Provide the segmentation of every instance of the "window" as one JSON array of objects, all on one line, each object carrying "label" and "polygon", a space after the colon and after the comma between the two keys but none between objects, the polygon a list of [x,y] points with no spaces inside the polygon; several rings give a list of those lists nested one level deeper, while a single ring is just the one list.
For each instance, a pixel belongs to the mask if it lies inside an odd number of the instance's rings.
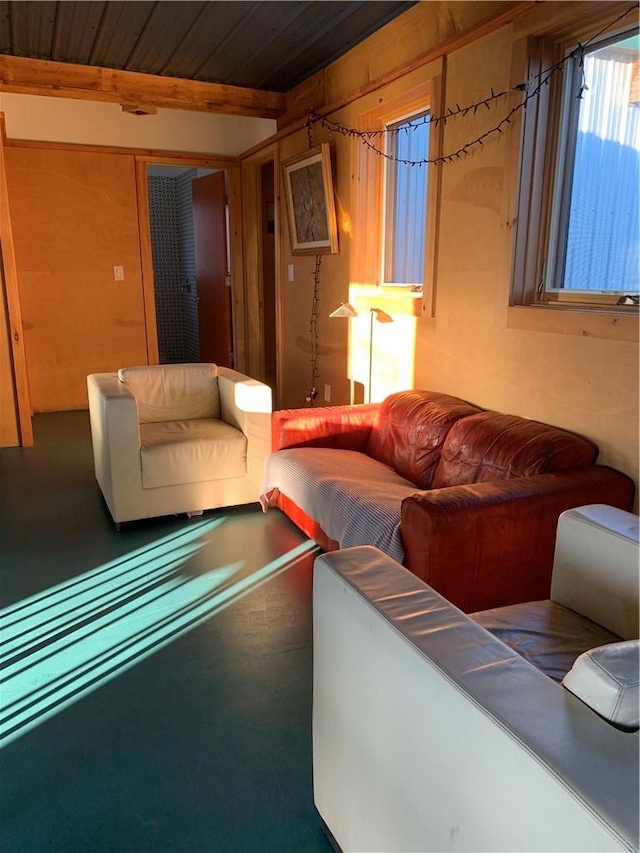
[{"label": "window", "polygon": [[359,139],[353,139],[351,218],[348,226],[357,237],[352,241],[350,256],[350,295],[362,305],[371,304],[396,313],[417,316],[435,316],[435,252],[438,224],[437,205],[441,176],[441,164],[432,162],[419,165],[420,161],[435,161],[441,153],[443,125],[431,126],[428,115],[440,115],[443,110],[443,62],[440,57],[421,69],[421,83],[392,96],[379,91],[370,100],[371,108],[357,116],[357,127],[373,133],[370,146]]},{"label": "window", "polygon": [[629,293],[637,293],[640,264],[640,237],[638,217],[638,183],[640,176],[640,94],[630,91],[634,73],[638,73],[638,37],[624,37],[585,53],[584,60],[575,55],[567,62],[563,100],[561,149],[558,154],[545,285],[548,290]]},{"label": "window", "polygon": [[429,112],[424,112],[419,115],[386,126],[388,133],[386,151],[387,155],[385,181],[385,212],[383,233],[384,245],[384,267],[383,282],[389,284],[408,284],[418,287],[422,287],[424,275],[428,169],[426,165],[416,166],[410,164],[428,159],[429,145]]},{"label": "window", "polygon": [[[637,29],[586,44],[585,50],[578,50],[575,42],[565,48],[562,71],[549,77],[549,85],[528,105],[524,120],[513,276],[513,304],[550,305],[621,310],[620,306],[637,304],[640,268],[639,188],[640,184],[640,120],[639,39]],[[528,79],[539,80],[563,55],[555,53],[555,46],[545,39],[532,42]]]}]

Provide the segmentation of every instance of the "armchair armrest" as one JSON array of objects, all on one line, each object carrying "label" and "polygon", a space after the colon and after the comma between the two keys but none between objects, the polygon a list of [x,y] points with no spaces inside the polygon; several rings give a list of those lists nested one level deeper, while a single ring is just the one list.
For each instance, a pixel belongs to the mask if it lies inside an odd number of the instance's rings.
[{"label": "armchair armrest", "polygon": [[137,490],[141,489],[140,448],[140,433],[136,398],[118,378],[116,373],[89,374],[87,381],[95,474],[109,508],[114,518],[118,516],[119,495],[130,489]]},{"label": "armchair armrest", "polygon": [[551,599],[583,615],[624,639],[634,639],[639,637],[639,573],[640,535],[638,516],[611,506],[591,505],[567,511],[561,515],[558,524],[551,590]]},{"label": "armchair armrest", "polygon": [[271,425],[272,395],[270,386],[229,368],[218,367],[218,384],[220,395],[221,419],[241,430],[247,438],[247,466],[249,471],[261,477],[263,463],[270,451],[271,441]]},{"label": "armchair armrest", "polygon": [[405,565],[464,611],[471,612],[508,604],[549,598],[558,517],[565,510],[596,501],[628,509],[633,497],[634,483],[623,474],[605,466],[591,466],[586,468],[496,482],[451,487],[417,493],[403,500],[401,515],[401,533],[405,550]]},{"label": "armchair armrest", "polygon": [[366,404],[364,405],[345,405],[328,407],[279,410],[273,413],[272,426],[272,450],[278,450],[293,447],[327,447],[337,449],[364,451],[366,446],[370,430],[381,404]]}]

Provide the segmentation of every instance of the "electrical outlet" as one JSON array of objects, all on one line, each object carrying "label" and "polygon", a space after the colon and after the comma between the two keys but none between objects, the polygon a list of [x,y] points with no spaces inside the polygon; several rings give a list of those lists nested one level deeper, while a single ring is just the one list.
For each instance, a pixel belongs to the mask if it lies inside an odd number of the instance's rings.
[{"label": "electrical outlet", "polygon": [[123,266],[113,266],[113,272],[114,280],[119,281],[124,281],[124,270]]},{"label": "electrical outlet", "polygon": [[324,398],[325,402],[330,402],[331,398],[331,387],[329,384],[325,384],[324,387]]}]

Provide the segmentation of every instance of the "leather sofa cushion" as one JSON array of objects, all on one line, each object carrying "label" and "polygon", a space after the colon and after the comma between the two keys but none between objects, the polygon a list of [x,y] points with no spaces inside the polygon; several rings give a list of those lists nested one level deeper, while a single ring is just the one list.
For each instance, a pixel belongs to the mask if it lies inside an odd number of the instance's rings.
[{"label": "leather sofa cushion", "polygon": [[140,424],[187,420],[194,418],[220,418],[220,399],[218,385],[218,373],[216,364],[200,363],[150,366],[126,368],[118,370],[118,377],[137,399],[139,420]]},{"label": "leather sofa cushion", "polygon": [[515,416],[482,410],[453,424],[443,443],[440,457],[431,485],[434,489],[453,486],[496,481],[518,477],[549,473],[564,469],[593,465],[598,452],[596,446],[582,437],[549,425]]},{"label": "leather sofa cushion", "polygon": [[433,476],[439,461],[442,446],[449,431],[459,419],[480,412],[479,408],[452,396],[426,391],[405,391],[390,395],[380,406],[370,433],[366,452],[371,457],[390,466],[401,476],[423,489],[431,487]]},{"label": "leather sofa cushion", "polygon": [[639,728],[639,696],[640,640],[627,640],[620,642],[598,647],[585,652],[579,657],[563,680],[563,685],[586,704],[610,722],[624,729],[634,730]]},{"label": "leather sofa cushion", "polygon": [[582,653],[596,646],[617,642],[620,638],[578,613],[550,600],[545,600],[506,606],[471,614],[471,618],[549,677],[557,681],[561,681]]},{"label": "leather sofa cushion", "polygon": [[223,421],[212,419],[191,419],[191,420],[144,424],[140,424],[142,486],[146,489],[163,487],[188,483],[211,481],[244,476],[247,472],[247,439],[241,431]]}]

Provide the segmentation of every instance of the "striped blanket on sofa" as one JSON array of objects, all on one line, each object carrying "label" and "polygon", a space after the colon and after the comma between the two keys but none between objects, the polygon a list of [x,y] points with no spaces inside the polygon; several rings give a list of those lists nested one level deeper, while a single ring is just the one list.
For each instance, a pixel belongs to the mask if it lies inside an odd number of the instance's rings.
[{"label": "striped blanket on sofa", "polygon": [[308,515],[316,520],[328,536],[338,542],[342,548],[367,544],[375,546],[399,562],[405,557],[400,533],[401,501],[418,490],[415,484],[397,474],[391,467],[357,451],[322,448],[293,448],[271,454],[266,461],[261,502],[265,512],[276,489],[289,498]]}]

